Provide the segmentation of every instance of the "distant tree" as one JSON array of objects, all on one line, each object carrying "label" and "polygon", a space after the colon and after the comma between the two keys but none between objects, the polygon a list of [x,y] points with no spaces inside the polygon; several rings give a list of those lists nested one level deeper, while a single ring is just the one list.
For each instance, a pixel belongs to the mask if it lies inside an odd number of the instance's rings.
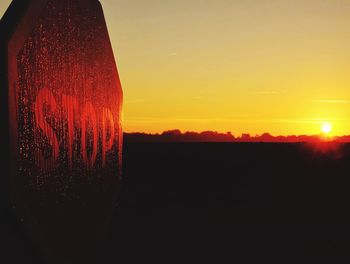
[{"label": "distant tree", "polygon": [[250,140],[251,138],[250,134],[244,133],[243,133],[241,137],[241,140]]},{"label": "distant tree", "polygon": [[176,135],[180,135],[183,133],[178,129],[173,129],[175,130],[171,130],[165,131],[161,134],[164,135],[173,135],[171,136]]}]

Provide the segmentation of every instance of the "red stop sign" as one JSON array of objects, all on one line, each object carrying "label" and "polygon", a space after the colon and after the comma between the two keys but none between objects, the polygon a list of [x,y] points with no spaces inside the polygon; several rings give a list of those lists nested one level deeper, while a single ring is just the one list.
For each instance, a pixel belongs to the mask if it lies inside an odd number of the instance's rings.
[{"label": "red stop sign", "polygon": [[3,138],[8,139],[10,155],[7,182],[9,201],[40,248],[49,261],[61,263],[74,263],[81,260],[93,250],[106,228],[115,205],[121,170],[122,142],[121,112],[122,106],[122,90],[102,9],[98,0],[34,0],[32,1],[14,1],[2,21],[3,52],[2,73],[2,98],[5,104],[1,115],[7,120],[7,133]]}]

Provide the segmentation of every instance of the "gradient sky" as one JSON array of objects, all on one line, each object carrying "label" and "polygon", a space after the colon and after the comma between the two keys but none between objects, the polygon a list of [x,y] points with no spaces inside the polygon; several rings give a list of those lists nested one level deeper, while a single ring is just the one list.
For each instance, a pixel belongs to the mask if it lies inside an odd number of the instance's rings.
[{"label": "gradient sky", "polygon": [[[225,0],[102,0],[125,95],[124,110],[124,129],[128,132],[136,131],[155,132],[176,128],[193,131],[214,130],[222,132],[231,131],[236,135],[246,132],[253,134],[268,132],[275,134],[319,134],[322,122],[330,122],[333,126],[333,134],[350,134],[350,0],[247,0],[243,1]],[[0,11],[1,16],[11,1],[1,0]]]}]

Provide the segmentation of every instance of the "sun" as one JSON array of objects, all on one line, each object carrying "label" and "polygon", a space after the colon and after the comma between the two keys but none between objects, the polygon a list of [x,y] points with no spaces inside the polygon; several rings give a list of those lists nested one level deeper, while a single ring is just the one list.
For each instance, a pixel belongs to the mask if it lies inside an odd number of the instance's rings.
[{"label": "sun", "polygon": [[329,134],[332,130],[332,125],[329,123],[324,123],[321,125],[321,129],[324,134]]}]

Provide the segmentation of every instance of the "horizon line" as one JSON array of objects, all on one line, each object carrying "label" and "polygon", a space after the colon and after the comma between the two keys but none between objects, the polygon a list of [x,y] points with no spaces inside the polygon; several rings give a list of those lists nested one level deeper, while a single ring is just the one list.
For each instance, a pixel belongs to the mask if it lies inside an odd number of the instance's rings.
[{"label": "horizon line", "polygon": [[139,131],[123,131],[124,134],[137,134],[154,135],[154,136],[166,134],[170,133],[175,132],[182,135],[190,133],[191,134],[195,134],[212,133],[224,135],[231,135],[235,137],[240,137],[248,135],[252,137],[256,137],[265,135],[269,135],[273,137],[292,137],[297,136],[297,137],[301,136],[312,137],[326,137],[330,138],[345,137],[350,137],[350,132],[349,134],[337,135],[325,135],[325,134],[321,132],[317,134],[309,134],[305,133],[299,134],[275,134],[268,132],[256,133],[244,132],[235,134],[231,131],[222,132],[215,130],[202,130],[200,131],[192,130],[170,129],[168,130],[164,130],[160,132],[159,131],[155,132]]},{"label": "horizon line", "polygon": [[282,143],[318,143],[327,142],[346,143],[350,143],[350,135],[332,136],[323,134],[305,135],[281,135],[275,136],[267,132],[260,134],[252,135],[248,133],[243,133],[239,136],[235,136],[230,132],[222,133],[214,131],[190,132],[192,131],[181,132],[178,128],[173,130],[168,130],[161,133],[133,132],[124,132],[125,140],[133,142],[233,142],[246,142],[267,143],[271,142]]}]

